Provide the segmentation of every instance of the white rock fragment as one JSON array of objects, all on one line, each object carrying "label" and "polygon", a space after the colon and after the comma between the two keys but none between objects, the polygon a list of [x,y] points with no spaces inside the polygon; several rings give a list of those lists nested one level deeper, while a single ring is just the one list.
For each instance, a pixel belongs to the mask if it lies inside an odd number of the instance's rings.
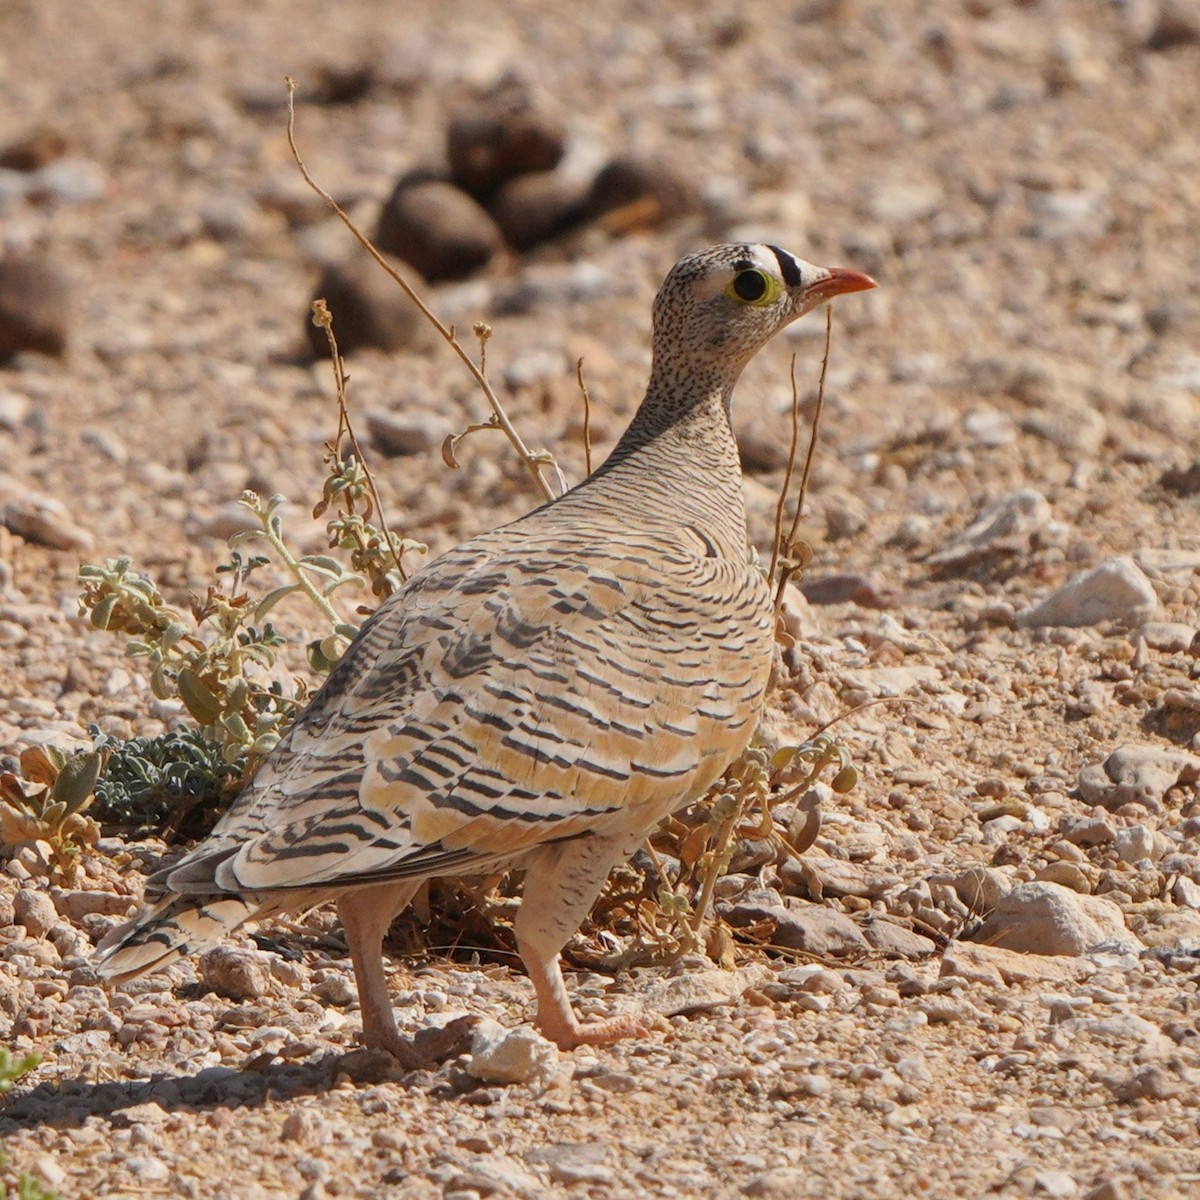
[{"label": "white rock fragment", "polygon": [[486,1082],[504,1084],[524,1083],[532,1079],[545,1079],[552,1073],[559,1060],[559,1049],[530,1026],[522,1026],[510,1030],[491,1020],[482,1020],[473,1030],[471,1044],[471,1060],[466,1069],[470,1075]]},{"label": "white rock fragment", "polygon": [[983,509],[971,524],[942,548],[929,556],[925,561],[936,566],[960,566],[994,554],[1019,552],[1028,549],[1032,536],[1049,521],[1052,514],[1050,505],[1040,493],[1033,489],[1024,488],[1005,495]]},{"label": "white rock fragment", "polygon": [[1031,954],[1081,956],[1098,946],[1134,953],[1141,949],[1141,942],[1127,929],[1122,911],[1113,901],[1097,896],[1083,896],[1057,884],[1046,882],[1032,882],[1019,885],[1002,898],[976,934],[979,941],[989,945]]},{"label": "white rock fragment", "polygon": [[648,1009],[666,1016],[708,1011],[737,1001],[746,990],[753,987],[760,987],[774,978],[771,972],[760,963],[729,971],[716,969],[692,971],[665,980],[645,997],[645,1004]]},{"label": "white rock fragment", "polygon": [[1107,561],[1088,571],[1076,575],[1060,588],[1037,604],[1015,615],[1016,624],[1023,629],[1050,626],[1085,627],[1117,620],[1137,625],[1144,621],[1157,609],[1158,599],[1150,581],[1131,558],[1122,556]]},{"label": "white rock fragment", "polygon": [[1113,751],[1103,764],[1091,764],[1080,772],[1078,789],[1085,802],[1114,810],[1128,803],[1139,804],[1152,811],[1161,811],[1166,791],[1179,785],[1190,786],[1200,780],[1200,757],[1181,750],[1154,745],[1126,744]]}]

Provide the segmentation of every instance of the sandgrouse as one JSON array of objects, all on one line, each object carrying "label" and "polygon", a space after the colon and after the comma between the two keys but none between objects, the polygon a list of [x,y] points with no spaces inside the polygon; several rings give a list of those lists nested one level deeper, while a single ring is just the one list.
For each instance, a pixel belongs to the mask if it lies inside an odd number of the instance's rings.
[{"label": "sandgrouse", "polygon": [[251,920],[335,899],[356,972],[365,1041],[413,1064],[413,1044],[399,1034],[389,1000],[381,948],[389,926],[427,877],[523,868],[525,893],[514,927],[519,951],[537,994],[537,1026],[562,1048],[607,1043],[640,1030],[630,1017],[581,1024],[568,1001],[558,958],[616,864],[629,856],[661,818],[700,797],[747,745],[760,715],[772,657],[773,610],[766,581],[749,559],[739,457],[730,422],[731,392],[745,364],[782,327],[835,295],[872,288],[874,280],[851,270],[818,268],[770,245],[730,244],[688,255],[672,269],[654,301],[652,368],[644,401],[608,460],[583,483],[511,524],[465,542],[424,567],[374,613],[323,686],[208,838],[148,882],[149,909],[101,942],[96,961],[103,976],[122,981],[164,965]]}]

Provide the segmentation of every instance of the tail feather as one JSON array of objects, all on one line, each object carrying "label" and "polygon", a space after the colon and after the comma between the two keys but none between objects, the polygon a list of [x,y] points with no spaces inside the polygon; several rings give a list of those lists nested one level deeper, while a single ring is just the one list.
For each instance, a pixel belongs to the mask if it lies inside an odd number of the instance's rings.
[{"label": "tail feather", "polygon": [[222,937],[261,912],[263,904],[234,895],[222,895],[201,900],[194,897],[168,896],[125,925],[111,931],[97,946],[93,964],[101,976],[116,982],[123,982],[163,967]]}]

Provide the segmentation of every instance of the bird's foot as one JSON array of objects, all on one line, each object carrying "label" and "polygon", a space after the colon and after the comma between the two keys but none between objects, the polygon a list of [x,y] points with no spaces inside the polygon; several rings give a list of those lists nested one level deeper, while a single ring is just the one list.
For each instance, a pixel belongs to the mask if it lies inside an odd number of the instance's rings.
[{"label": "bird's foot", "polygon": [[419,1050],[414,1040],[403,1036],[394,1028],[390,1030],[365,1030],[359,1035],[358,1042],[369,1049],[381,1049],[392,1055],[404,1070],[417,1070],[430,1065],[431,1060],[428,1055]]},{"label": "bird's foot", "polygon": [[553,1028],[542,1028],[542,1033],[562,1050],[570,1050],[584,1045],[597,1046],[608,1046],[627,1038],[648,1036],[650,1029],[636,1016],[627,1013],[601,1021],[582,1023],[576,1021]]}]

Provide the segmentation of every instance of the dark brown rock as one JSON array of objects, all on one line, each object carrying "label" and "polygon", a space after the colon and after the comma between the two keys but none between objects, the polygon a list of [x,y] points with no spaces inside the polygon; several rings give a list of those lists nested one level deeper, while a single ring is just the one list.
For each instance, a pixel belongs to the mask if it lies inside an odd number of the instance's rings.
[{"label": "dark brown rock", "polygon": [[52,356],[61,356],[66,350],[70,315],[69,288],[65,278],[54,268],[44,262],[30,258],[8,257],[0,261],[0,364],[23,351],[33,351]]},{"label": "dark brown rock", "polygon": [[402,180],[381,210],[375,241],[380,250],[411,263],[425,278],[434,281],[463,278],[486,266],[501,248],[503,240],[494,220],[474,199],[452,184],[435,180],[412,182]]},{"label": "dark brown rock", "polygon": [[[311,299],[325,298],[333,318],[333,330],[342,354],[369,347],[391,352],[423,344],[428,340],[425,320],[404,292],[365,251],[357,251],[349,260],[326,268],[313,291]],[[325,330],[313,324],[311,304],[305,313],[305,338],[314,357],[326,357],[329,351]],[[425,283],[411,266],[396,259],[390,263],[418,292]]]},{"label": "dark brown rock", "polygon": [[562,234],[582,220],[588,188],[586,184],[568,178],[557,172],[546,171],[516,177],[503,184],[492,197],[489,208],[506,241],[515,249],[523,250]]},{"label": "dark brown rock", "polygon": [[64,156],[71,147],[70,139],[63,131],[49,126],[42,126],[0,149],[0,168],[25,172],[33,172],[46,164]]},{"label": "dark brown rock", "polygon": [[701,210],[700,196],[692,182],[662,163],[627,157],[613,160],[601,170],[592,183],[586,206],[588,219],[601,221],[615,232],[626,232],[634,229],[658,227]]},{"label": "dark brown rock", "polygon": [[474,195],[485,197],[506,181],[521,175],[552,170],[562,159],[565,149],[565,131],[562,124],[535,110],[521,98],[497,112],[494,104],[457,115],[450,123],[447,139],[447,150],[453,181]]}]

